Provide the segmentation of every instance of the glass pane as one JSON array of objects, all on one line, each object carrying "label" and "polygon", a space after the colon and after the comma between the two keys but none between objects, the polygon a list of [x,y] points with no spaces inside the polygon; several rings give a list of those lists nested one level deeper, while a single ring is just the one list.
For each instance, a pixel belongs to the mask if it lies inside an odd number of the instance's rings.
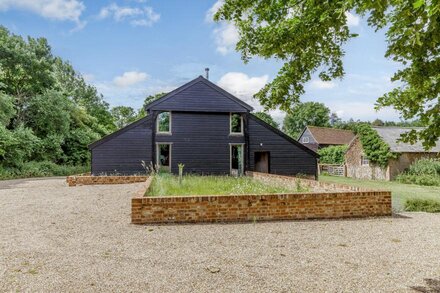
[{"label": "glass pane", "polygon": [[232,145],[231,148],[231,168],[234,170],[238,170],[238,174],[241,175],[243,172],[243,146],[241,145]]},{"label": "glass pane", "polygon": [[242,131],[241,115],[236,113],[235,113],[231,115],[231,133],[241,133]]},{"label": "glass pane", "polygon": [[161,132],[170,132],[170,112],[163,112],[159,114],[157,119],[158,127],[158,131]]},{"label": "glass pane", "polygon": [[158,162],[160,166],[165,166],[169,167],[170,163],[170,145],[168,144],[160,144],[162,145],[158,145],[158,158],[159,162]]}]

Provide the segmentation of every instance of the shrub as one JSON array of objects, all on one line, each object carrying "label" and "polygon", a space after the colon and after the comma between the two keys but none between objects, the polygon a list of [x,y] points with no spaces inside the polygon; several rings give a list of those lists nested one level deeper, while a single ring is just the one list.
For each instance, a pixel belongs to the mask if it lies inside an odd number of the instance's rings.
[{"label": "shrub", "polygon": [[415,184],[429,186],[440,186],[440,159],[420,159],[411,165],[404,173],[400,174],[396,177],[396,180],[403,183],[411,184]]},{"label": "shrub", "polygon": [[33,161],[20,164],[16,167],[12,168],[10,167],[0,167],[0,179],[9,179],[18,178],[35,177],[58,176],[64,176],[88,172],[88,166],[81,166],[59,165],[49,161],[43,161],[39,162]]},{"label": "shrub", "polygon": [[329,164],[340,164],[344,163],[344,156],[348,146],[344,145],[339,145],[341,146],[330,146],[319,150],[318,153],[320,156],[320,163]]},{"label": "shrub", "polygon": [[405,208],[405,211],[421,211],[425,212],[436,213],[440,212],[440,201],[429,199],[409,199],[407,200],[406,200],[404,208]]}]

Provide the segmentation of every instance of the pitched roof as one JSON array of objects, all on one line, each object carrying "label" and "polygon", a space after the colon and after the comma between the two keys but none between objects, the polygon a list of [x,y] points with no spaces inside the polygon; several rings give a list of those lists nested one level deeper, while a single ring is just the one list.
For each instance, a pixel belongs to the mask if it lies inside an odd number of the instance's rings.
[{"label": "pitched roof", "polygon": [[355,135],[351,130],[347,130],[331,128],[323,127],[311,126],[307,126],[308,129],[319,144],[323,144],[340,145],[349,144],[355,136]]},{"label": "pitched roof", "polygon": [[422,127],[407,128],[403,127],[373,127],[384,142],[388,144],[392,152],[440,152],[440,140],[438,141],[436,146],[427,151],[423,147],[422,143],[419,141],[412,145],[410,143],[398,142],[397,141],[400,137],[400,135],[413,129],[419,131],[423,129]]},{"label": "pitched roof", "polygon": [[224,97],[239,105],[248,111],[252,111],[253,107],[226,91],[207,79],[201,76],[200,76],[181,86],[167,94],[156,100],[150,103],[145,106],[145,110],[147,110],[156,107],[162,103],[168,100],[173,97],[175,97],[186,90],[201,83],[207,88],[216,93],[217,97]]}]

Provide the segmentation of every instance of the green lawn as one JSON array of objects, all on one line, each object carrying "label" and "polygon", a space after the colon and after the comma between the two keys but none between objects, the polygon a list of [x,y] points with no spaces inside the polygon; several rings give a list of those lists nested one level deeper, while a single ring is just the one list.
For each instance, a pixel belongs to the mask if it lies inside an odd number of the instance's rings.
[{"label": "green lawn", "polygon": [[221,195],[244,194],[265,194],[293,192],[303,192],[308,190],[301,188],[291,188],[273,185],[265,184],[249,177],[238,177],[238,178],[226,176],[203,176],[189,175],[183,176],[182,184],[178,182],[178,177],[168,174],[157,174],[155,177],[149,190],[145,196],[198,195]]},{"label": "green lawn", "polygon": [[393,208],[397,210],[403,210],[403,205],[406,199],[411,199],[415,198],[420,199],[433,199],[440,200],[440,187],[430,186],[424,186],[409,184],[405,184],[394,181],[364,180],[343,177],[329,176],[325,176],[323,175],[319,177],[320,181],[326,182],[341,183],[355,186],[371,188],[376,189],[381,189],[388,190],[392,191],[393,204]]}]

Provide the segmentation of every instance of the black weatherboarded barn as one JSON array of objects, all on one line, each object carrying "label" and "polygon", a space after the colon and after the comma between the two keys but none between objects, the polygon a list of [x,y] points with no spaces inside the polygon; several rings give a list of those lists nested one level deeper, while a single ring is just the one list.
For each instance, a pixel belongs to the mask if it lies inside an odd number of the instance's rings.
[{"label": "black weatherboarded barn", "polygon": [[253,108],[208,80],[200,76],[146,106],[147,116],[95,142],[89,146],[92,153],[92,175],[117,173],[122,174],[143,173],[142,161],[155,164],[174,173],[178,173],[178,163],[184,163],[186,173],[213,174],[241,174],[248,170],[285,175],[303,174],[316,177],[317,163],[317,154],[255,116],[251,112]]}]

